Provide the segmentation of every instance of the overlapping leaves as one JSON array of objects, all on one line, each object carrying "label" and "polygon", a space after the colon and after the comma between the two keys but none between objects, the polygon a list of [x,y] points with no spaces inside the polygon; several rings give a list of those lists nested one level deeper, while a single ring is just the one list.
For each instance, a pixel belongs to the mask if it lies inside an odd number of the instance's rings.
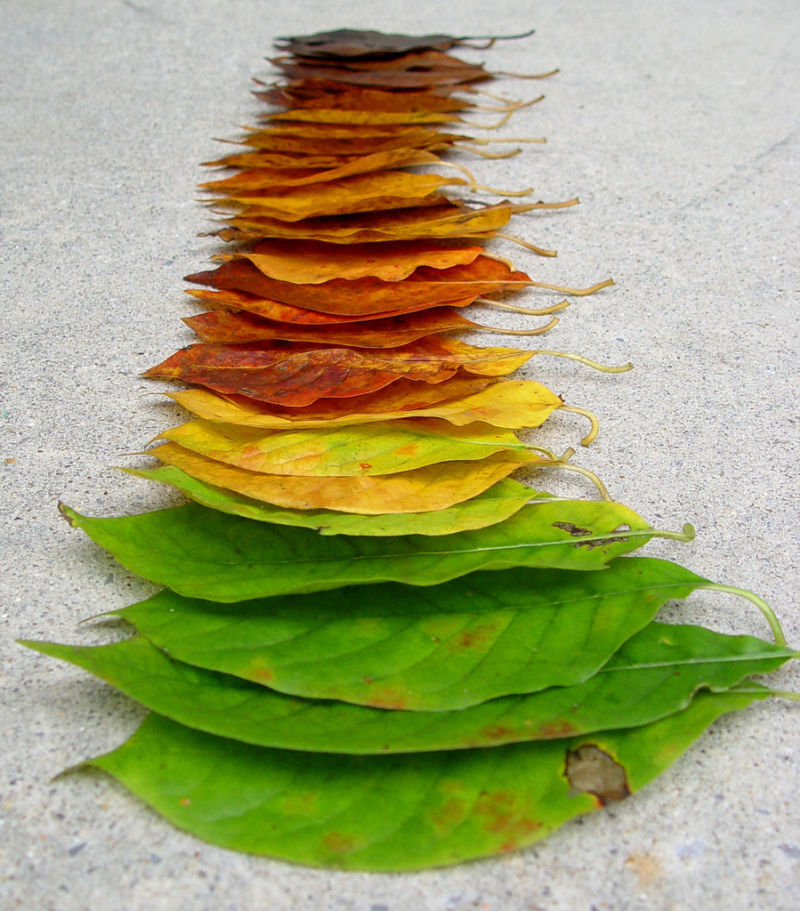
[{"label": "overlapping leaves", "polygon": [[[522,847],[573,817],[634,793],[678,757],[716,717],[771,695],[746,677],[773,670],[793,656],[769,607],[746,592],[768,617],[777,644],[653,621],[663,602],[719,586],[669,561],[627,556],[656,535],[690,541],[693,531],[661,532],[608,496],[598,479],[601,501],[564,500],[507,478],[516,469],[565,468],[569,459],[524,445],[512,431],[539,427],[564,402],[536,382],[505,379],[535,351],[469,346],[442,333],[478,327],[457,309],[539,284],[478,244],[498,234],[515,212],[565,208],[577,202],[471,205],[462,195],[476,181],[407,169],[443,163],[438,153],[459,146],[495,158],[458,127],[479,107],[470,85],[493,77],[487,69],[447,53],[473,40],[441,35],[416,37],[343,29],[281,39],[281,56],[270,61],[285,80],[255,94],[277,106],[234,142],[246,148],[208,163],[237,171],[202,184],[226,218],[216,236],[236,245],[216,269],[190,275],[193,297],[213,310],[185,319],[202,341],[172,355],[145,375],[193,385],[170,396],[196,418],[164,432],[151,454],[164,464],[129,472],[176,487],[195,502],[176,508],[120,518],[90,518],[62,505],[64,515],[131,570],[168,588],[145,601],[114,612],[137,630],[133,638],[94,649],[27,641],[33,649],[81,665],[152,710],[127,744],[88,763],[111,773],[175,824],[218,845],[312,864],[370,870],[419,869]],[[536,100],[495,105],[501,123]],[[521,312],[548,316],[564,304]]]}]

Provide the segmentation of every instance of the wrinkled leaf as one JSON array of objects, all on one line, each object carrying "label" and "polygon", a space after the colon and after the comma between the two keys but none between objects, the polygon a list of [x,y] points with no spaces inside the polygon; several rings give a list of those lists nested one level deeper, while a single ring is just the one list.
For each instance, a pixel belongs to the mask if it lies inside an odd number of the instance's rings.
[{"label": "wrinkled leaf", "polygon": [[204,386],[220,393],[241,395],[260,401],[295,407],[308,405],[323,397],[345,398],[374,392],[401,378],[430,383],[438,383],[450,378],[460,369],[468,373],[486,376],[502,376],[514,371],[532,356],[534,352],[510,348],[482,348],[434,336],[394,349],[322,348],[298,344],[278,342],[231,346],[200,343],[180,350],[158,365],[145,372],[144,376],[157,379],[172,379]]},{"label": "wrinkled leaf", "polygon": [[480,569],[500,570],[519,566],[590,570],[602,567],[612,558],[638,549],[657,532],[626,506],[603,501],[542,502],[524,508],[504,522],[485,529],[432,538],[416,535],[393,538],[323,537],[308,529],[266,525],[204,508],[194,504],[132,516],[97,518],[82,516],[63,504],[60,509],[67,518],[134,573],[188,596],[229,602],[281,594],[321,591],[340,586],[399,580],[410,585],[434,585]]},{"label": "wrinkled leaf", "polygon": [[427,535],[447,535],[462,531],[483,528],[503,521],[534,499],[548,497],[508,478],[474,497],[445,509],[426,512],[371,515],[340,513],[327,510],[298,510],[276,507],[197,480],[174,466],[163,465],[153,469],[123,469],[130,474],[171,485],[202,505],[230,514],[265,522],[313,529],[323,535],[364,535],[368,536]]},{"label": "wrinkled leaf", "polygon": [[258,244],[252,253],[233,254],[234,258],[248,260],[263,274],[275,280],[300,284],[318,284],[334,279],[354,280],[370,276],[392,283],[407,278],[420,266],[441,270],[460,265],[468,265],[484,252],[480,246],[445,247],[424,241],[389,242],[382,244],[355,244],[344,247],[310,240],[267,240]]},{"label": "wrinkled leaf", "polygon": [[320,80],[306,80],[301,84],[275,86],[269,90],[253,92],[256,97],[274,106],[297,108],[313,108],[319,106],[330,109],[370,111],[375,110],[398,111],[461,111],[475,108],[474,104],[458,96],[451,95],[449,88],[439,92],[427,90],[397,92],[353,86],[347,86],[324,79]]},{"label": "wrinkled leaf", "polygon": [[169,396],[184,408],[204,419],[267,429],[312,428],[332,425],[351,425],[407,417],[433,417],[443,419],[458,427],[477,421],[508,429],[520,429],[540,426],[552,412],[563,404],[559,397],[535,381],[506,380],[486,385],[486,381],[458,377],[436,385],[413,383],[402,380],[378,392],[352,400],[320,400],[308,409],[268,408],[244,399],[228,399],[204,389],[184,390]]},{"label": "wrinkled leaf", "polygon": [[344,512],[376,515],[387,513],[413,513],[444,509],[477,495],[506,477],[522,465],[542,459],[533,454],[501,452],[473,462],[443,462],[401,473],[367,476],[328,477],[262,473],[250,471],[207,458],[173,443],[168,443],[147,452],[168,465],[175,466],[203,482],[230,490],[253,499],[292,509],[328,509]]},{"label": "wrinkled leaf", "polygon": [[476,750],[373,757],[343,757],[258,748],[207,735],[151,714],[131,739],[114,751],[87,763],[110,773],[179,828],[223,847],[321,866],[374,871],[409,870],[443,865],[526,846],[544,837],[567,820],[597,808],[612,799],[600,777],[572,775],[583,794],[571,784],[566,766],[570,758],[591,747],[597,756],[621,770],[627,792],[636,792],[674,762],[720,714],[743,708],[767,693],[700,694],[686,710],[644,727],[553,741]]},{"label": "wrinkled leaf", "polygon": [[380,754],[494,746],[515,742],[556,739],[603,730],[630,728],[650,723],[685,708],[700,687],[723,691],[752,674],[769,673],[795,654],[756,638],[727,636],[698,627],[666,625],[652,622],[628,641],[595,676],[583,683],[520,696],[509,696],[457,711],[428,713],[384,710],[335,702],[290,697],[230,675],[206,670],[173,660],[142,637],[96,648],[23,641],[23,645],[84,668],[156,712],[189,727],[259,746],[353,754]]},{"label": "wrinkled leaf", "polygon": [[398,149],[358,157],[348,162],[310,173],[307,168],[299,168],[293,163],[284,168],[259,168],[255,170],[244,171],[228,178],[202,183],[201,187],[218,192],[224,192],[234,189],[266,189],[273,186],[300,186],[306,184],[314,184],[349,176],[387,169],[417,165],[441,163],[441,159],[432,153],[416,149]]},{"label": "wrinkled leaf", "polygon": [[[330,31],[324,31],[302,36],[284,36],[277,39],[283,49],[295,55],[308,57],[356,59],[361,57],[378,58],[432,50],[445,51],[475,38],[468,36],[457,37],[446,35],[411,36],[402,34],[384,33],[373,30],[359,30],[344,28]],[[509,40],[527,37],[534,32],[530,31],[513,36],[485,36],[479,39],[493,42],[497,40]]]},{"label": "wrinkled leaf", "polygon": [[462,316],[452,308],[434,308],[420,313],[412,317],[407,315],[359,322],[354,325],[352,320],[348,323],[324,323],[311,326],[268,322],[253,314],[214,311],[197,315],[183,320],[203,341],[219,344],[244,344],[277,339],[325,345],[344,345],[349,347],[380,348],[399,347],[430,335],[448,331],[478,329],[483,328]]},{"label": "wrinkled leaf", "polygon": [[437,586],[415,589],[393,583],[244,602],[233,605],[186,599],[168,590],[116,612],[172,657],[192,665],[237,676],[289,694],[397,710],[438,711],[467,708],[500,696],[526,693],[583,682],[596,673],[627,639],[651,621],[663,602],[685,597],[707,581],[675,564],[647,558],[615,559],[602,571],[578,573],[563,570],[518,568],[503,573],[479,572]]},{"label": "wrinkled leaf", "polygon": [[421,205],[420,200],[430,196],[435,198],[435,192],[443,186],[465,185],[466,181],[460,178],[451,178],[436,174],[417,174],[400,171],[388,171],[371,174],[359,175],[307,186],[292,187],[263,191],[237,191],[215,201],[215,205],[242,208],[248,214],[264,215],[289,222],[316,216],[364,212],[380,209],[399,208],[409,205]]},{"label": "wrinkled leaf", "polygon": [[468,266],[458,266],[443,270],[420,268],[402,282],[387,282],[370,277],[354,280],[334,279],[319,285],[297,284],[273,280],[262,274],[251,264],[241,260],[225,263],[216,269],[186,276],[187,281],[226,290],[234,290],[312,310],[335,314],[388,314],[445,305],[466,305],[480,295],[525,287],[532,281],[526,273],[511,270],[504,264],[488,257],[479,257]]},{"label": "wrinkled leaf", "polygon": [[294,62],[279,62],[272,62],[289,80],[325,79],[349,85],[390,88],[399,90],[438,86],[454,86],[488,79],[492,76],[481,65],[443,66],[416,70],[355,70],[340,66],[307,65]]},{"label": "wrinkled leaf", "polygon": [[194,421],[163,431],[158,438],[169,440],[202,455],[249,471],[311,477],[332,477],[382,475],[408,471],[442,462],[479,460],[497,452],[516,452],[526,459],[529,450],[512,433],[495,431],[487,425],[473,424],[461,429],[435,419],[410,419],[366,425],[287,431],[270,431],[201,420]]}]

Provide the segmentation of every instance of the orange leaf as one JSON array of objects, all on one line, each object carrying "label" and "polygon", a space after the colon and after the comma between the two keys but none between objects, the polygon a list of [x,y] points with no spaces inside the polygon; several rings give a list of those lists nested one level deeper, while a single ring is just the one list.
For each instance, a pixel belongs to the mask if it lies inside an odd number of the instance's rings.
[{"label": "orange leaf", "polygon": [[394,317],[340,325],[325,323],[317,326],[289,325],[266,321],[249,313],[209,312],[183,319],[203,341],[226,344],[241,344],[277,339],[300,342],[368,348],[389,348],[401,346],[426,336],[451,330],[476,328],[476,324],[463,317],[451,308],[433,308],[412,317]]},{"label": "orange leaf", "polygon": [[420,268],[402,282],[387,282],[371,277],[354,280],[335,279],[318,285],[299,284],[277,281],[264,276],[251,264],[240,260],[224,264],[216,270],[198,273],[186,277],[187,281],[227,290],[236,290],[310,310],[339,314],[380,314],[397,313],[443,305],[463,306],[483,294],[526,286],[531,280],[527,274],[510,270],[507,266],[493,259],[481,256],[468,265],[442,270]]},{"label": "orange leaf", "polygon": [[532,356],[534,352],[508,348],[478,348],[452,340],[429,337],[397,349],[372,349],[320,348],[288,343],[228,346],[202,343],[182,349],[144,374],[149,378],[176,379],[204,386],[225,394],[237,394],[258,400],[297,407],[309,404],[323,397],[345,398],[376,391],[403,377],[429,383],[438,383],[453,376],[458,369],[484,376],[502,376],[518,368]]},{"label": "orange leaf", "polygon": [[224,464],[191,452],[173,443],[168,443],[149,452],[165,464],[174,465],[193,477],[210,484],[286,508],[307,509],[323,508],[343,512],[369,515],[426,512],[446,508],[475,496],[506,477],[531,459],[519,459],[502,452],[476,462],[445,462],[398,474],[375,477],[363,476],[338,478],[334,484],[328,478],[287,476],[256,473]]},{"label": "orange leaf", "polygon": [[344,247],[311,240],[298,241],[269,240],[258,244],[252,253],[233,254],[231,258],[248,260],[263,274],[273,279],[296,284],[320,284],[335,278],[351,280],[372,276],[386,281],[395,282],[406,278],[421,266],[441,270],[457,265],[468,265],[484,252],[480,246],[445,247],[425,241],[390,242],[383,244],[354,244]]}]

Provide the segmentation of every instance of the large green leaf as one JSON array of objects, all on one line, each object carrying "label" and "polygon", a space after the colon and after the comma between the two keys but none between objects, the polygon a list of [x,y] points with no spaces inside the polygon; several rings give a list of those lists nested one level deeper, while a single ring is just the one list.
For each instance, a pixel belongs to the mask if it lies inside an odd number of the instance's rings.
[{"label": "large green leaf", "polygon": [[393,583],[300,596],[286,596],[231,605],[186,599],[168,590],[116,612],[172,656],[193,665],[232,674],[292,694],[387,708],[435,711],[467,707],[498,696],[578,683],[593,675],[627,639],[649,622],[665,600],[685,597],[707,581],[672,562],[644,558],[616,560],[605,570],[585,573],[519,568],[499,574],[481,572],[431,588],[414,589]]},{"label": "large green leaf", "polygon": [[210,733],[257,745],[302,750],[350,753],[412,752],[485,746],[532,740],[544,740],[649,723],[685,708],[698,688],[726,689],[749,675],[772,671],[797,653],[751,637],[722,635],[697,626],[671,626],[653,622],[628,641],[594,677],[579,685],[550,688],[534,694],[505,697],[458,711],[427,713],[376,709],[331,701],[310,700],[287,696],[233,676],[204,670],[172,659],[141,636],[97,648],[37,642],[21,643],[43,653],[76,664],[108,682],[151,709],[182,724]]},{"label": "large green leaf", "polygon": [[362,757],[278,750],[252,746],[205,734],[151,714],[127,743],[87,764],[106,770],[174,824],[207,841],[229,848],[313,865],[375,871],[408,870],[439,866],[521,847],[542,838],[569,819],[638,790],[671,764],[718,716],[765,697],[766,692],[699,694],[687,709],[647,726],[574,738],[484,749]]},{"label": "large green leaf", "polygon": [[62,505],[63,514],[132,571],[190,597],[234,601],[280,594],[320,591],[340,586],[394,580],[417,585],[434,585],[479,569],[504,569],[520,565],[592,570],[602,566],[614,557],[637,549],[658,533],[626,506],[603,501],[558,501],[533,504],[493,527],[434,538],[418,535],[387,538],[347,537],[323,538],[311,529],[267,525],[193,504],[129,517],[90,518]]},{"label": "large green leaf", "polygon": [[322,535],[392,536],[413,534],[442,535],[480,528],[499,523],[521,509],[528,501],[550,497],[508,478],[475,497],[445,509],[420,513],[365,515],[336,512],[324,509],[304,510],[283,508],[249,498],[195,479],[177,467],[164,465],[153,469],[123,469],[131,474],[171,485],[202,505],[230,514],[269,523],[314,529]]}]

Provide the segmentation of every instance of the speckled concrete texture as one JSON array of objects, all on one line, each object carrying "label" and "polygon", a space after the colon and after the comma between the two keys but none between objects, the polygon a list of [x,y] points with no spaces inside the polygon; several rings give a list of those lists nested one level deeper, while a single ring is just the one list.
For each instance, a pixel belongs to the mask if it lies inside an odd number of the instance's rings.
[{"label": "speckled concrete texture", "polygon": [[[634,361],[636,370],[621,377],[600,376],[578,365],[535,357],[525,372],[601,417],[601,436],[579,461],[601,475],[614,495],[663,528],[698,527],[694,544],[652,543],[646,553],[677,559],[714,580],[755,589],[780,612],[790,643],[798,644],[798,306],[800,9],[793,0],[644,3],[631,0],[537,4],[500,0],[435,6],[416,0],[385,7],[357,0],[279,5],[249,0],[28,0],[0,6],[2,229],[0,368],[2,375],[2,644],[0,730],[0,908],[35,911],[246,911],[308,908],[323,911],[673,911],[797,908],[800,901],[800,706],[776,699],[722,720],[658,781],[625,803],[570,824],[531,850],[455,868],[402,876],[342,874],[313,870],[220,850],[177,831],[106,777],[90,773],[51,780],[63,768],[118,745],[136,726],[142,710],[88,675],[14,645],[14,637],[101,643],[115,633],[78,621],[153,592],[58,517],[58,498],[89,514],[132,514],[176,501],[171,493],[113,470],[178,416],[138,374],[189,340],[181,275],[204,268],[215,245],[196,235],[208,227],[194,187],[218,136],[229,136],[258,110],[248,91],[275,36],[347,25],[411,32],[502,33],[537,27],[533,38],[466,55],[512,73],[562,69],[544,84],[507,79],[500,90],[524,98],[543,89],[547,100],[515,116],[505,135],[547,135],[549,143],[502,162],[463,158],[487,184],[512,188],[534,184],[538,199],[582,198],[580,208],[518,219],[514,231],[560,254],[546,260],[501,241],[494,246],[542,281],[582,285],[613,275],[617,286],[595,297],[576,300],[544,344],[611,362]],[[769,634],[761,617],[746,601],[706,592],[665,610],[666,619],[700,621],[721,630]],[[556,448],[575,444],[586,427],[581,418],[559,415],[536,438]],[[581,479],[563,478],[550,485],[570,494],[590,494]],[[800,690],[796,667],[774,675],[776,687]],[[513,327],[525,319],[486,311],[484,320]],[[529,292],[533,306],[554,296]]]}]

